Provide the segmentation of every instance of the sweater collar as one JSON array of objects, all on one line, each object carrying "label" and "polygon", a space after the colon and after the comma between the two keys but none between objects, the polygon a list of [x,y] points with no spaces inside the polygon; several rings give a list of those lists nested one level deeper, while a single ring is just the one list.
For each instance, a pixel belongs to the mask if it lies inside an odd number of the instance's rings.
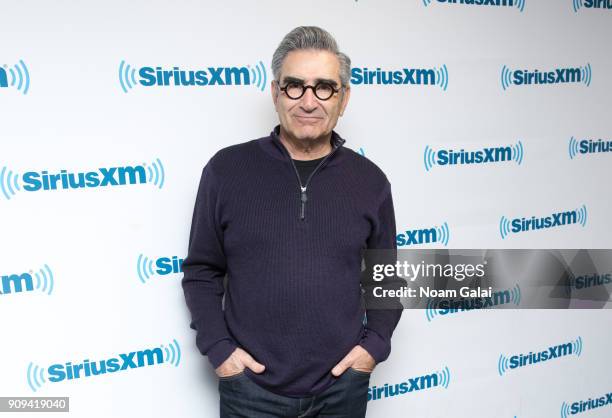
[{"label": "sweater collar", "polygon": [[[289,154],[285,147],[280,140],[280,125],[277,125],[272,131],[268,137],[259,138],[258,142],[264,151],[273,157],[280,160],[289,162]],[[334,165],[340,162],[343,149],[335,149],[338,148],[342,148],[346,140],[342,138],[336,132],[332,130],[332,134],[330,142],[335,152],[332,149],[333,155],[329,159],[326,165]]]}]

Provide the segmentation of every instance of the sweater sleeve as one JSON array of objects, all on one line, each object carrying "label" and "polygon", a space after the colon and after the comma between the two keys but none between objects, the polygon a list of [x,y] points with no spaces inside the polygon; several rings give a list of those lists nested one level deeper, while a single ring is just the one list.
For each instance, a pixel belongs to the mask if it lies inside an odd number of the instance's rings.
[{"label": "sweater sleeve", "polygon": [[182,283],[187,306],[191,314],[192,320],[189,327],[197,331],[196,344],[200,352],[208,357],[214,368],[218,367],[227,359],[237,346],[230,334],[225,322],[222,301],[224,293],[224,286],[223,282],[226,272],[226,261],[222,243],[223,235],[218,221],[219,187],[210,161],[203,170],[197,194],[190,232],[187,256],[183,262],[182,267],[184,275]]},{"label": "sweater sleeve", "polygon": [[[365,333],[359,343],[374,359],[378,363],[387,359],[391,350],[391,337],[396,326],[402,314],[403,310],[401,306],[395,309],[376,309],[366,308],[366,318]],[[387,185],[383,191],[379,206],[377,216],[371,234],[367,242],[367,249],[382,249],[397,250],[396,237],[396,227],[391,189],[387,181]],[[393,250],[393,257],[392,264],[396,260],[395,253]]]}]

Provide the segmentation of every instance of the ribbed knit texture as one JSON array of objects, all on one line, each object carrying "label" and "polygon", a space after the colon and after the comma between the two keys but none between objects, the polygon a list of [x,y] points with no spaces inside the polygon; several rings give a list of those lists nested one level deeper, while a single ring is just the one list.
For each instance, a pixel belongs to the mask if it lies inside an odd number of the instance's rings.
[{"label": "ribbed knit texture", "polygon": [[[279,394],[296,397],[311,396],[321,392],[336,381],[330,371],[355,345],[360,344],[380,363],[389,356],[391,335],[401,315],[402,310],[368,310],[365,327],[360,288],[361,250],[365,248],[396,248],[394,213],[390,185],[384,173],[368,159],[342,145],[343,140],[334,132],[331,139],[335,150],[314,173],[308,186],[304,220],[300,219],[300,190],[297,177],[289,156],[279,139],[277,127],[270,136],[227,147],[217,152],[203,169],[194,210],[187,257],[183,263],[184,277],[182,283],[187,304],[192,314],[191,328],[197,330],[196,345],[216,369],[238,347],[242,347],[267,368],[259,375],[246,370],[247,376],[262,387]],[[227,273],[226,309],[222,310],[223,280]]]}]

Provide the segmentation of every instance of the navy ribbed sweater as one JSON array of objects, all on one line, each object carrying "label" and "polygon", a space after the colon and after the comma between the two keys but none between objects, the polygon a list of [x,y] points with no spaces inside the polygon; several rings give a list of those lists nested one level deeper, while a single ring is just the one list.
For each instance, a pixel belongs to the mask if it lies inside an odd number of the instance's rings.
[{"label": "navy ribbed sweater", "polygon": [[[390,185],[384,173],[368,159],[343,146],[344,140],[334,132],[332,136],[332,151],[311,174],[305,191],[301,190],[298,175],[287,151],[280,141],[277,126],[270,136],[227,147],[216,153],[204,167],[197,195],[189,240],[188,254],[182,265],[184,273],[182,283],[187,304],[192,316],[191,328],[197,330],[196,345],[216,369],[237,347],[243,348],[267,368],[259,375],[246,370],[247,376],[262,387],[279,394],[296,397],[311,396],[324,390],[336,381],[330,371],[356,344],[362,345],[379,363],[389,356],[391,335],[401,315],[402,310],[368,310],[365,327],[360,286],[361,250],[367,248],[396,248],[394,213]],[[224,293],[223,280],[227,273],[227,288]],[[221,304],[225,292],[224,310]]]}]

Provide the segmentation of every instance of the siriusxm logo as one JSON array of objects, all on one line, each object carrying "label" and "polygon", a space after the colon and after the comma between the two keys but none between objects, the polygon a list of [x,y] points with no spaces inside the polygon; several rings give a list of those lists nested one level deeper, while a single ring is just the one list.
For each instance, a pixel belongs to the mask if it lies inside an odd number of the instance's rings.
[{"label": "siriusxm logo", "polygon": [[[525,4],[525,0],[435,0],[439,3],[453,4],[468,5],[489,6],[506,7],[516,7],[520,12],[524,11]],[[422,0],[425,6],[429,6],[432,2],[432,0]]]},{"label": "siriusxm logo", "polygon": [[585,205],[582,205],[580,208],[564,212],[554,213],[548,216],[538,218],[534,216],[530,218],[515,218],[510,221],[504,216],[501,217],[499,225],[499,231],[502,239],[504,239],[511,233],[516,233],[556,227],[575,224],[579,224],[586,227],[588,213]]},{"label": "siriusxm logo", "polygon": [[589,139],[577,140],[572,136],[569,141],[568,150],[570,159],[574,159],[576,157],[580,154],[584,154],[603,153],[612,152],[612,141],[608,140],[604,140],[600,139],[596,140]]},{"label": "siriusxm logo", "polygon": [[87,359],[75,364],[71,362],[52,364],[45,369],[30,362],[27,369],[27,383],[31,390],[35,392],[47,382],[54,383],[117,372],[168,363],[178,368],[181,357],[181,350],[176,338],[170,344],[127,353],[122,353],[110,358],[94,361]]},{"label": "siriusxm logo", "polygon": [[435,165],[440,166],[446,166],[482,164],[505,162],[514,162],[519,165],[523,163],[524,149],[520,139],[517,144],[499,147],[487,147],[480,149],[466,152],[463,148],[458,151],[451,149],[442,149],[436,150],[426,145],[423,160],[426,171],[430,171]]},{"label": "siriusxm logo", "polygon": [[501,84],[504,91],[512,85],[520,86],[525,85],[557,84],[580,83],[590,86],[592,79],[592,70],[591,66],[588,62],[587,65],[582,67],[564,68],[558,68],[548,71],[532,70],[534,71],[524,70],[512,70],[504,65],[501,71]]},{"label": "siriusxm logo", "polygon": [[603,9],[612,10],[612,0],[573,0],[573,9],[576,13],[581,8],[599,9]]},{"label": "siriusxm logo", "polygon": [[404,68],[397,70],[382,70],[379,67],[374,70],[370,70],[366,67],[362,68],[351,68],[351,84],[358,85],[426,85],[437,86],[446,92],[448,85],[448,71],[445,64],[440,67],[426,68]]},{"label": "siriusxm logo", "polygon": [[0,88],[14,88],[25,95],[28,93],[30,85],[30,77],[28,69],[23,60],[19,60],[18,63],[10,67],[7,65],[0,66]]},{"label": "siriusxm logo", "polygon": [[161,189],[165,180],[165,170],[159,157],[149,165],[145,163],[133,166],[125,166],[105,168],[103,167],[93,171],[73,173],[61,169],[59,173],[52,174],[46,170],[40,171],[29,171],[21,175],[14,173],[6,167],[0,168],[0,190],[5,198],[9,201],[18,191],[25,191],[34,192],[44,190],[67,190],[71,189],[104,187],[143,184],[149,183]]},{"label": "siriusxm logo", "polygon": [[575,277],[568,280],[567,285],[567,289],[570,294],[572,290],[579,290],[586,289],[597,286],[603,286],[612,283],[612,273],[606,273],[604,274],[580,275]]},{"label": "siriusxm logo", "polygon": [[119,66],[119,83],[122,89],[126,93],[138,85],[146,87],[173,86],[171,87],[212,86],[252,85],[264,92],[267,81],[266,69],[262,61],[252,66],[248,65],[237,67],[207,67],[206,69],[186,70],[175,67],[164,69],[160,67],[142,67],[138,69],[133,67],[122,60]]},{"label": "siriusxm logo", "polygon": [[598,408],[608,406],[612,406],[612,392],[611,392],[593,399],[589,397],[587,400],[576,401],[570,404],[563,402],[561,408],[561,418],[566,418],[571,415],[574,415],[588,411]]},{"label": "siriusxm logo", "polygon": [[415,377],[407,379],[406,381],[390,385],[386,383],[381,387],[374,386],[368,388],[368,401],[372,401],[418,391],[432,388],[440,386],[441,387],[448,388],[450,381],[450,370],[446,366],[440,371],[434,372],[430,374]]},{"label": "siriusxm logo", "polygon": [[450,230],[446,221],[442,226],[435,226],[430,228],[407,230],[404,233],[396,234],[396,244],[398,247],[415,245],[439,242],[445,246],[447,246],[450,238]]},{"label": "siriusxm logo", "polygon": [[144,283],[150,279],[153,276],[157,274],[162,276],[174,273],[178,273],[182,272],[182,264],[184,260],[176,256],[170,257],[161,257],[154,260],[147,257],[142,254],[139,254],[137,262],[137,273],[140,281]]},{"label": "siriusxm logo", "polygon": [[534,353],[530,351],[528,354],[518,354],[507,357],[502,353],[498,360],[498,372],[501,377],[510,370],[533,365],[539,363],[567,356],[572,355],[580,356],[582,351],[583,345],[582,338],[579,336],[576,340],[555,346],[551,346],[544,350]]},{"label": "siriusxm logo", "polygon": [[438,316],[443,316],[451,314],[479,309],[487,309],[498,305],[511,304],[518,306],[521,300],[521,290],[517,283],[513,288],[493,292],[490,297],[486,297],[453,299],[431,299],[427,302],[427,306],[425,310],[426,317],[429,323]]},{"label": "siriusxm logo", "polygon": [[54,278],[51,270],[47,264],[46,264],[37,271],[31,270],[28,272],[4,275],[0,276],[1,282],[1,288],[0,295],[5,295],[15,293],[38,291],[48,295],[52,294],[54,283]]}]

